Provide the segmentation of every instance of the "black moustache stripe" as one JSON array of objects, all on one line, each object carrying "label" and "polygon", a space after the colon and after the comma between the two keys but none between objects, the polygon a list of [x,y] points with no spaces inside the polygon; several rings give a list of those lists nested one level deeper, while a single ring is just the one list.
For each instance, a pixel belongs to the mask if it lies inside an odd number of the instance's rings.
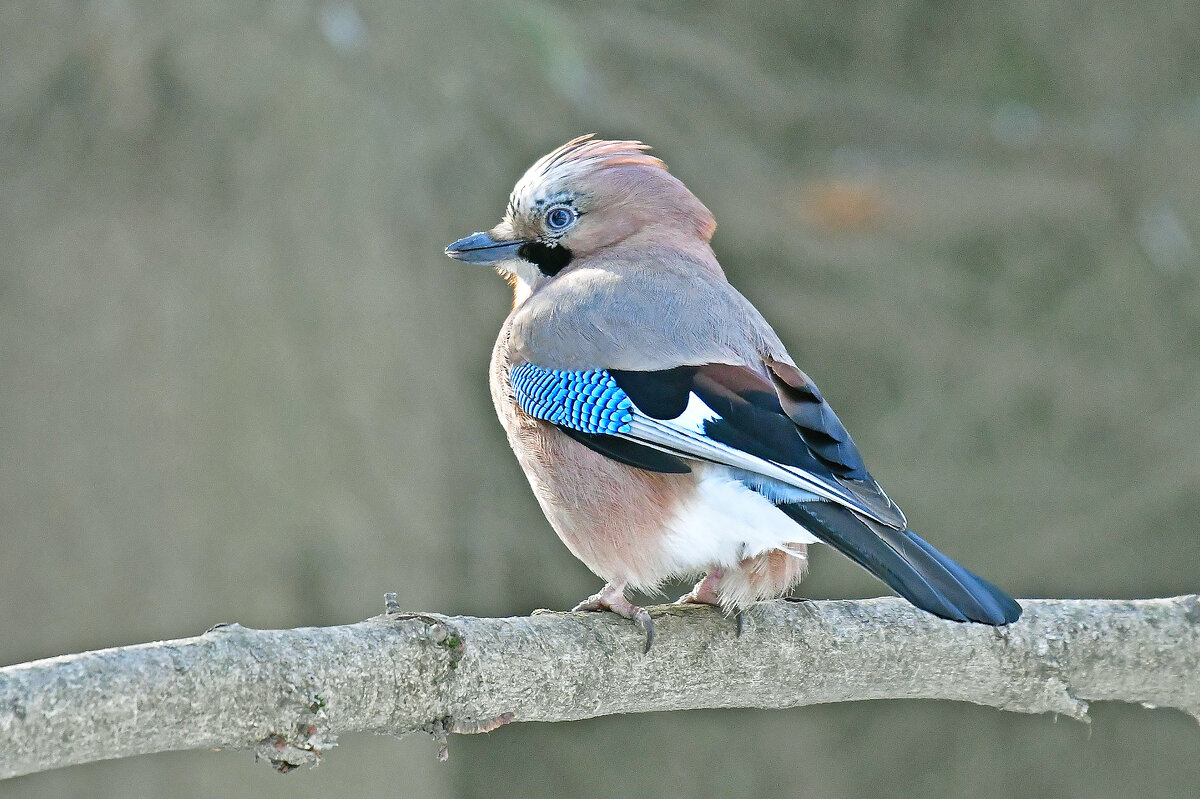
[{"label": "black moustache stripe", "polygon": [[529,242],[521,246],[517,252],[519,257],[536,265],[543,274],[549,277],[555,276],[570,263],[574,254],[567,248],[557,244],[547,244],[540,242]]}]

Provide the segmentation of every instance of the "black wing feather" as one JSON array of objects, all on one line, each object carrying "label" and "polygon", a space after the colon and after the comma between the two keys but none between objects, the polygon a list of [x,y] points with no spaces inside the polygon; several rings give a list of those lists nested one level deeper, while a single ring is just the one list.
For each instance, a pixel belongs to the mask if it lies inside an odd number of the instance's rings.
[{"label": "black wing feather", "polygon": [[783,412],[796,424],[806,442],[816,455],[842,478],[860,481],[871,481],[862,457],[845,427],[812,380],[796,367],[781,362],[767,361],[767,366]]},{"label": "black wing feather", "polygon": [[739,391],[716,381],[711,374],[695,382],[693,389],[697,396],[719,415],[720,419],[706,424],[705,432],[713,439],[751,454],[783,464],[798,467],[817,474],[828,474],[832,471],[816,454],[794,422],[785,415],[774,393],[754,389]]},{"label": "black wing feather", "polygon": [[[916,606],[947,619],[1001,625],[1017,621],[1022,608],[999,589],[947,558],[906,528],[903,516],[872,478],[848,432],[812,382],[792,365],[767,361],[763,375],[744,367],[720,364],[681,367],[656,372],[608,371],[640,412],[657,420],[672,420],[683,414],[693,393],[721,418],[705,420],[703,432],[708,438],[757,457],[804,470],[818,480],[835,483],[852,492],[882,518],[895,520],[894,527],[879,523],[833,501],[777,502],[777,507],[810,532],[851,558]],[[680,473],[691,471],[685,458],[618,436],[584,433],[560,425],[565,434],[596,451],[628,465],[657,472]]]},{"label": "black wing feather", "polygon": [[841,422],[813,384],[805,378],[799,390],[783,384],[788,391],[786,408],[781,401],[780,381],[773,382],[745,367],[725,364],[711,364],[650,372],[608,370],[615,381],[643,413],[656,419],[673,419],[682,414],[688,403],[690,393],[694,393],[720,416],[720,420],[707,424],[704,432],[715,440],[757,456],[834,479],[873,482],[857,449]]},{"label": "black wing feather", "polygon": [[943,555],[912,532],[892,529],[863,518],[845,507],[829,502],[780,503],[780,509],[816,536],[852,559],[916,606],[941,617],[956,621],[969,621],[999,626],[1015,622],[1021,615],[1021,607],[1002,591]]},{"label": "black wing feather", "polygon": [[691,472],[691,468],[682,458],[629,440],[610,435],[586,433],[561,425],[555,425],[558,429],[569,437],[597,452],[627,465],[653,472],[682,474]]},{"label": "black wing feather", "polygon": [[665,370],[647,372],[643,371],[607,370],[621,388],[640,411],[653,418],[662,420],[677,418],[686,408],[695,377],[701,366],[684,366]]}]

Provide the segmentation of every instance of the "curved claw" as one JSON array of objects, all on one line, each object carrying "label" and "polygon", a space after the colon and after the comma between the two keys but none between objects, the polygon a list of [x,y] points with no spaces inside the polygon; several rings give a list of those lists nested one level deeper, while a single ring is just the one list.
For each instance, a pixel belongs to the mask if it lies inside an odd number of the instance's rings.
[{"label": "curved claw", "polygon": [[645,637],[645,643],[643,653],[648,653],[655,639],[655,628],[653,620],[648,612],[644,608],[638,607],[633,619],[643,630]]},{"label": "curved claw", "polygon": [[645,634],[645,643],[644,652],[648,652],[655,639],[655,631],[653,619],[645,608],[635,605],[626,598],[623,591],[624,585],[608,583],[600,591],[574,607],[572,611],[583,611],[588,612],[609,611],[638,624]]}]

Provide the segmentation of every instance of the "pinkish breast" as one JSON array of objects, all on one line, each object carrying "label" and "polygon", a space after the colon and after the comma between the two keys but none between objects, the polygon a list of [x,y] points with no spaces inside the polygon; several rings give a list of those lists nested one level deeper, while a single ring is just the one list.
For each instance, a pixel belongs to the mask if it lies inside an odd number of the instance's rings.
[{"label": "pinkish breast", "polygon": [[671,575],[672,568],[664,548],[667,522],[678,512],[680,499],[693,490],[694,480],[691,474],[660,474],[630,467],[593,451],[567,437],[554,426],[528,416],[518,407],[509,381],[508,324],[507,320],[494,347],[490,371],[491,394],[499,417],[518,460],[548,521],[570,551],[597,575],[610,582],[625,583],[635,587],[652,588]]}]

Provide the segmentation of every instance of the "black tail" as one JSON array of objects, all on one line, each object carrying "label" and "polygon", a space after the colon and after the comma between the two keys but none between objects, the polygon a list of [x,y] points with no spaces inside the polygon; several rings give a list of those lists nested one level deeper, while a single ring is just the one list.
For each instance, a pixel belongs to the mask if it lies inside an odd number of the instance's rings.
[{"label": "black tail", "polygon": [[823,501],[779,504],[779,508],[822,541],[831,545],[876,576],[915,606],[941,617],[960,622],[970,621],[997,626],[1016,622],[1022,611],[1020,605],[998,588],[968,571],[942,554],[909,530],[899,531],[866,519],[835,503]]}]

